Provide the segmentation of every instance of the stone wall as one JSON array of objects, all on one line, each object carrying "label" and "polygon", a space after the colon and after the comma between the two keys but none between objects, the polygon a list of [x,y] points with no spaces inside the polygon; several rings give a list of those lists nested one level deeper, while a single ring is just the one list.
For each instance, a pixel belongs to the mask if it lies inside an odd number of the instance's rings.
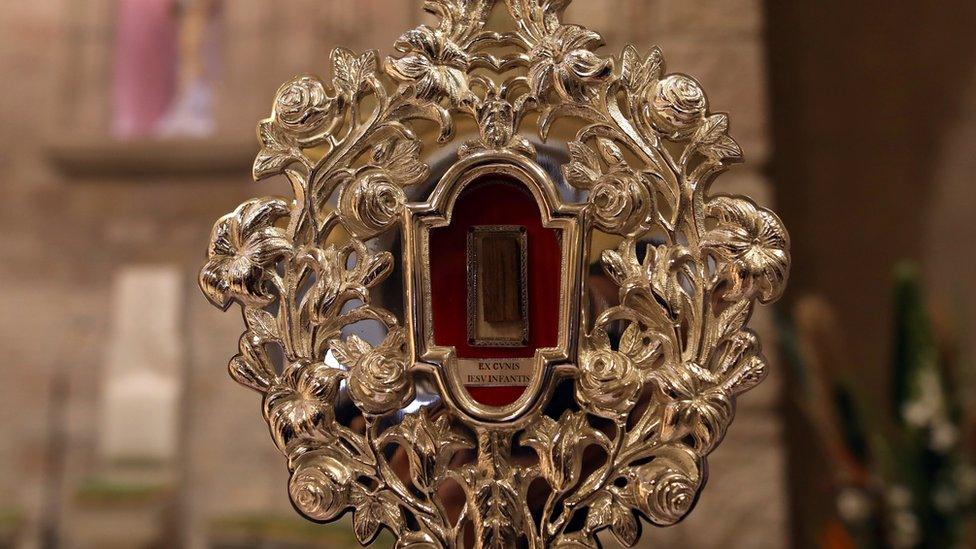
[{"label": "stone wall", "polygon": [[[113,1],[37,0],[12,3],[0,11],[0,70],[5,88],[0,97],[0,198],[0,278],[0,332],[6,355],[1,367],[7,385],[0,403],[0,510],[9,506],[23,516],[23,547],[32,546],[61,521],[65,546],[82,546],[96,538],[90,509],[76,500],[78,486],[107,468],[97,446],[106,375],[116,274],[125,267],[162,265],[177,269],[187,290],[181,323],[181,379],[186,391],[179,408],[182,428],[176,461],[166,466],[175,474],[170,506],[154,509],[169,542],[206,547],[212,520],[230,516],[292,514],[285,490],[286,470],[260,419],[260,399],[228,379],[225,366],[239,335],[240,317],[212,309],[195,289],[195,278],[212,222],[247,197],[286,189],[249,183],[247,158],[254,153],[253,126],[267,111],[276,86],[296,72],[326,72],[328,48],[337,45],[388,50],[395,37],[422,18],[413,1],[234,0],[225,2],[224,67],[219,86],[218,135],[200,146],[227,151],[225,162],[240,169],[190,170],[185,149],[159,143],[148,174],[112,173],[111,164],[132,151],[113,148],[107,140]],[[762,170],[769,151],[761,13],[759,0],[589,0],[572,7],[568,16],[605,32],[615,52],[627,42],[662,46],[671,70],[694,74],[704,85],[716,110],[731,111],[734,134],[750,162],[727,175],[716,190],[742,190],[769,204],[772,195]],[[744,397],[728,439],[711,460],[712,480],[692,518],[677,527],[647,532],[648,544],[721,548],[748,537],[750,547],[783,547],[787,542],[780,424],[776,416],[777,382],[774,375],[762,388]],[[63,159],[95,154],[107,159],[108,168],[82,170],[83,175],[66,175]],[[127,530],[119,528],[124,547]]]}]

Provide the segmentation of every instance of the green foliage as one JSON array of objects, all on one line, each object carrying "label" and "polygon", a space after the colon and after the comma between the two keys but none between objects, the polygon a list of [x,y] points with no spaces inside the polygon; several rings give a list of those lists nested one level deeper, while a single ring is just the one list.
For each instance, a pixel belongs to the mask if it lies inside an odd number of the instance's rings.
[{"label": "green foliage", "polygon": [[[794,390],[802,408],[815,411],[810,418],[827,447],[841,447],[841,457],[833,455],[837,493],[847,496],[856,491],[867,509],[856,516],[842,516],[856,547],[887,547],[893,545],[909,547],[956,547],[961,542],[965,523],[973,517],[976,482],[976,469],[962,442],[964,431],[961,392],[953,380],[959,376],[958,367],[940,352],[926,305],[920,276],[914,266],[907,264],[898,266],[894,274],[890,389],[887,395],[879,395],[859,377],[852,364],[843,380],[829,379],[822,368],[817,369],[803,353],[804,348],[791,323],[782,322],[784,357],[795,369],[799,385]],[[822,396],[809,388],[822,385]]]}]

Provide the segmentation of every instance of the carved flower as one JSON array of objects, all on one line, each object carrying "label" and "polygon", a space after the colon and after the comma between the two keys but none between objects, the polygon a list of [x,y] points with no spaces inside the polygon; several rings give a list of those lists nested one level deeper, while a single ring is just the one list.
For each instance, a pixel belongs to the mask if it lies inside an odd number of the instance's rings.
[{"label": "carved flower", "polygon": [[682,139],[688,137],[696,130],[703,120],[708,109],[708,102],[700,85],[693,78],[680,74],[672,74],[659,81],[655,87],[650,102],[650,118],[657,129],[674,139]]},{"label": "carved flower", "polygon": [[[579,189],[589,189],[589,205],[598,229],[610,233],[631,236],[649,227],[655,214],[655,206],[649,186],[639,174],[629,167],[619,146],[610,140],[601,138],[596,141],[599,154],[586,144],[578,141],[569,143],[570,161],[563,170],[568,183]],[[609,167],[605,171],[603,163]]]},{"label": "carved flower", "polygon": [[487,147],[496,149],[504,147],[510,143],[514,135],[515,125],[515,116],[513,104],[496,96],[492,96],[478,106],[477,110],[479,126],[481,131],[482,139]]},{"label": "carved flower", "polygon": [[280,259],[292,255],[292,245],[284,230],[273,225],[277,220],[289,214],[289,204],[283,200],[275,198],[256,198],[243,203],[233,212],[219,219],[213,228],[208,254],[208,261],[201,271],[199,278],[200,286],[210,301],[217,307],[226,308],[233,297],[249,306],[262,307],[267,305],[274,299],[267,287],[268,278],[273,271],[272,266]]},{"label": "carved flower", "polygon": [[354,461],[347,456],[343,456],[338,450],[323,449],[308,452],[296,460],[295,469],[289,483],[289,494],[293,503],[299,511],[312,520],[321,521],[329,521],[335,519],[351,506],[350,501],[351,488],[357,473]]},{"label": "carved flower", "polygon": [[747,199],[731,197],[717,197],[708,203],[707,216],[717,221],[717,225],[706,233],[702,241],[702,248],[713,252],[724,260],[724,274],[733,286],[726,295],[727,299],[734,300],[758,294],[761,302],[768,303],[779,298],[784,289],[789,267],[789,238],[783,224],[775,214],[757,206]]},{"label": "carved flower", "polygon": [[652,374],[664,396],[666,402],[661,423],[661,436],[666,441],[675,441],[690,435],[694,442],[694,448],[702,455],[709,453],[723,438],[734,413],[734,396],[755,386],[765,377],[767,371],[766,362],[759,352],[758,340],[752,332],[743,330],[719,342],[706,367],[693,363],[669,366]]},{"label": "carved flower", "polygon": [[404,359],[404,334],[399,328],[389,332],[384,342],[375,348],[355,335],[351,335],[344,341],[333,341],[331,345],[333,353],[340,362],[350,366],[349,383],[349,393],[354,403],[365,413],[373,415],[383,415],[400,409],[413,400],[415,393],[414,387]]},{"label": "carved flower", "polygon": [[409,31],[400,38],[395,45],[397,50],[409,54],[397,59],[391,59],[387,64],[387,72],[394,78],[403,82],[415,84],[418,97],[426,101],[438,102],[445,97],[449,98],[453,104],[460,104],[469,94],[466,71],[468,67],[468,55],[443,32],[425,25]]},{"label": "carved flower", "polygon": [[348,181],[339,193],[338,206],[345,227],[358,237],[369,238],[390,228],[399,220],[406,200],[403,188],[424,180],[429,172],[427,165],[420,158],[421,143],[417,140],[398,136],[380,142],[373,150],[369,164],[353,172],[345,171],[338,174]]},{"label": "carved flower", "polygon": [[664,441],[676,441],[687,435],[693,436],[695,449],[703,454],[710,452],[723,438],[734,412],[732,396],[712,373],[695,363],[689,363],[679,366],[672,366],[651,375],[660,381],[659,386],[666,397],[667,403],[664,408],[661,429],[661,435]]},{"label": "carved flower", "polygon": [[613,72],[613,60],[601,58],[592,51],[603,43],[599,34],[577,25],[561,25],[553,32],[543,37],[529,53],[531,66],[528,77],[530,86],[534,95],[540,98],[546,96],[551,89],[555,88],[562,97],[581,102],[596,93],[591,84],[607,79]]},{"label": "carved flower", "polygon": [[264,414],[271,427],[272,435],[279,449],[286,452],[292,442],[303,437],[313,436],[317,430],[326,428],[334,419],[334,405],[338,392],[338,382],[343,377],[344,372],[320,363],[305,360],[290,364],[278,382],[271,387],[264,400]]},{"label": "carved flower", "polygon": [[635,472],[636,488],[640,510],[649,517],[654,524],[664,526],[675,524],[689,513],[696,499],[698,486],[697,482],[673,464],[662,465],[656,461],[640,467]]},{"label": "carved flower", "polygon": [[641,387],[639,372],[629,357],[619,352],[608,350],[587,351],[580,366],[581,374],[576,387],[578,400],[589,411],[598,416],[614,419],[627,415],[636,403]]},{"label": "carved flower", "polygon": [[515,106],[509,101],[502,97],[500,91],[496,86],[490,85],[484,99],[476,103],[475,113],[480,133],[480,140],[471,140],[462,145],[458,152],[458,156],[462,158],[479,151],[490,150],[497,150],[505,148],[521,153],[531,158],[535,158],[536,154],[534,146],[522,136],[515,133],[520,120],[520,116]]},{"label": "carved flower", "polygon": [[338,109],[339,100],[328,96],[323,83],[316,77],[309,75],[300,75],[280,87],[275,96],[273,108],[273,115],[278,124],[288,131],[300,135],[311,133],[318,129],[329,119],[334,119]]},{"label": "carved flower", "polygon": [[653,202],[646,186],[637,174],[628,168],[614,170],[597,179],[590,191],[589,200],[597,227],[604,232],[625,235],[630,235],[647,226],[648,219],[653,210]]},{"label": "carved flower", "polygon": [[340,194],[339,208],[355,235],[370,236],[384,231],[398,221],[405,205],[406,197],[402,188],[391,180],[388,173],[384,171],[365,172],[344,188]]}]

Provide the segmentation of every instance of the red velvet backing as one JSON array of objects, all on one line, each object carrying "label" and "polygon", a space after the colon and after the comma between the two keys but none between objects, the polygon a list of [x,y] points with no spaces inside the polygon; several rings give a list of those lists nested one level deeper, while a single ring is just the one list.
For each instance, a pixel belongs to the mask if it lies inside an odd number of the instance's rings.
[{"label": "red velvet backing", "polygon": [[[496,177],[475,182],[462,191],[455,204],[451,225],[430,231],[430,267],[434,340],[437,345],[456,347],[458,358],[513,358],[532,357],[536,349],[557,346],[558,332],[561,253],[558,230],[543,227],[539,207],[530,192],[518,180]],[[474,347],[468,344],[467,329],[467,305],[466,242],[469,229],[477,225],[521,225],[527,228],[529,343],[526,347]],[[524,387],[470,387],[469,392],[473,398],[484,405],[501,406],[515,402],[524,392]]]}]

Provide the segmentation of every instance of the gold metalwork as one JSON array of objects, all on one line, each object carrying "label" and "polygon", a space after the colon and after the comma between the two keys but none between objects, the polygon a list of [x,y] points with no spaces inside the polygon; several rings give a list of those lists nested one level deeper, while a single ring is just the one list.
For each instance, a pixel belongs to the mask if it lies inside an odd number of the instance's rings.
[{"label": "gold metalwork", "polygon": [[[689,513],[705,481],[705,460],[731,424],[736,396],[760,382],[768,369],[756,335],[745,326],[757,300],[767,304],[782,294],[789,268],[789,238],[779,218],[745,198],[709,195],[710,181],[742,157],[724,114],[713,114],[697,81],[682,74],[667,74],[658,48],[643,56],[632,46],[613,59],[595,53],[602,41],[598,33],[561,21],[569,0],[428,0],[425,8],[439,17],[439,24],[410,30],[396,44],[398,55],[381,63],[374,51],[358,55],[341,48],[332,52],[333,80],[301,75],[278,89],[271,116],[258,125],[262,148],[254,164],[255,180],[283,174],[291,183],[296,198],[253,198],[216,223],[200,284],[210,301],[225,310],[234,300],[242,305],[247,328],[229,365],[232,378],[262,394],[265,418],[291,472],[289,491],[296,509],[314,521],[332,521],[351,510],[357,539],[368,545],[384,526],[394,533],[401,548],[464,546],[466,530],[476,547],[597,547],[596,533],[607,528],[625,546],[637,542],[642,517],[656,525],[672,525]],[[520,401],[500,410],[474,404],[450,370],[453,350],[434,347],[429,332],[429,290],[423,270],[430,258],[424,230],[444,220],[461,186],[481,173],[510,174],[526,184],[542,207],[544,221],[564,230],[560,345],[537,353],[536,377]],[[538,136],[544,141],[557,118],[579,125],[563,175],[586,198],[582,204],[563,203],[551,178],[535,162],[535,147],[521,132],[529,114],[537,115]],[[409,203],[405,190],[428,178],[417,121],[433,122],[442,144],[452,140],[457,117],[475,121],[479,135],[458,147],[459,160],[423,203]],[[603,267],[619,288],[619,304],[593,316],[583,304],[583,271],[593,230],[620,236],[620,246],[602,252]],[[366,244],[397,232],[403,236],[406,324],[371,299],[371,291],[394,271],[395,257]],[[543,413],[555,385],[563,378],[574,383],[577,405],[556,418]],[[443,409],[420,407],[397,423],[388,420],[412,403],[424,378],[442,395]],[[386,338],[375,346],[342,330],[368,319],[386,326]],[[335,405],[344,390],[363,414],[365,428],[337,422]],[[490,12],[504,7],[514,22],[514,32],[494,32],[485,28]],[[393,445],[409,459],[410,478],[398,477],[387,458]],[[454,483],[467,503],[450,513],[440,495]],[[529,485],[541,478],[545,500],[530,511]],[[654,235],[657,239],[640,258],[637,246]],[[611,343],[609,329],[625,325],[619,342]],[[584,468],[583,450],[603,455]],[[279,347],[285,363],[276,367],[272,347]]]},{"label": "gold metalwork", "polygon": [[[545,402],[557,379],[571,374],[578,347],[576,335],[580,319],[579,298],[581,294],[584,247],[580,226],[584,223],[582,206],[562,202],[551,179],[539,165],[519,153],[503,150],[481,150],[469,152],[476,147],[468,145],[469,154],[454,164],[440,180],[426,202],[411,204],[406,208],[403,235],[409,260],[405,261],[407,300],[415,314],[407,316],[407,333],[414,335],[409,340],[408,359],[414,363],[416,370],[432,375],[440,389],[440,395],[455,410],[468,416],[471,421],[509,422],[521,419],[525,420]],[[466,186],[487,177],[495,178],[506,177],[521,182],[532,194],[541,208],[544,227],[562,231],[561,246],[562,257],[561,274],[562,283],[557,346],[535,350],[533,377],[520,400],[508,406],[500,407],[484,406],[471,397],[463,385],[454,347],[438,346],[434,342],[429,271],[424,267],[436,259],[429,254],[429,229],[449,225],[454,202]]]}]

